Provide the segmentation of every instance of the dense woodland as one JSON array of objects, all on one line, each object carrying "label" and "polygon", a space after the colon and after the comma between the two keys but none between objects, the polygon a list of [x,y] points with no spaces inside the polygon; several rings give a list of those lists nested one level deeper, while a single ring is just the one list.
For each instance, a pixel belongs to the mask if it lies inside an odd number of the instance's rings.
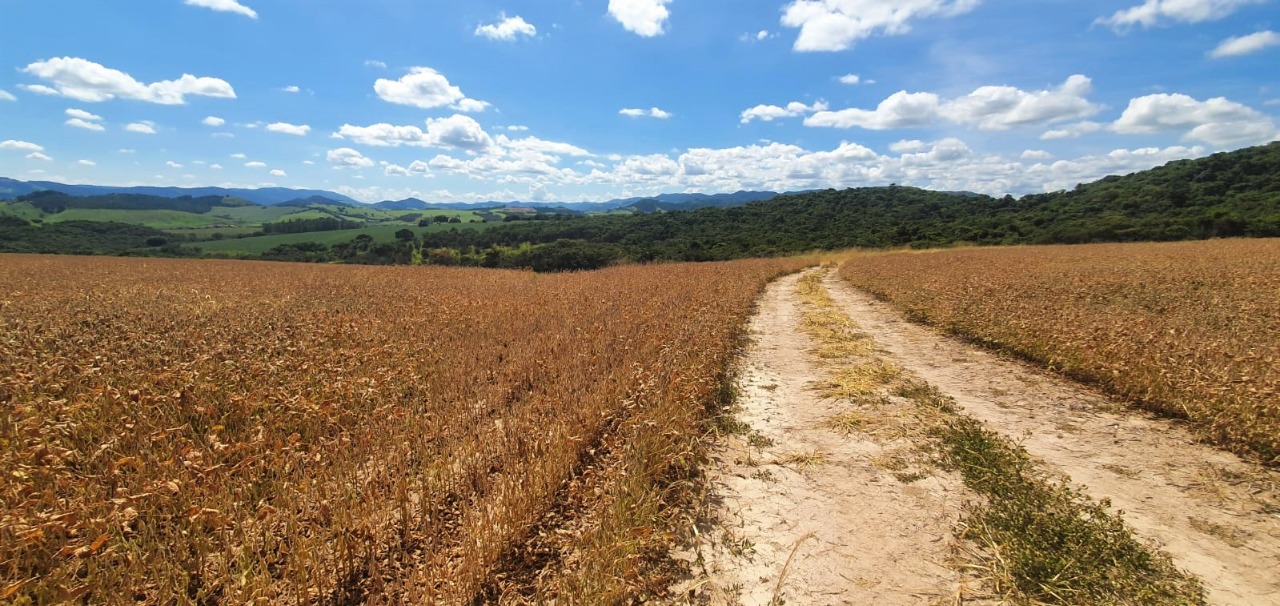
[{"label": "dense woodland", "polygon": [[[901,186],[815,191],[732,207],[632,215],[554,216],[556,220],[510,221],[482,229],[400,234],[395,242],[374,242],[366,237],[335,245],[306,242],[279,246],[259,258],[276,260],[386,264],[457,264],[493,267],[529,267],[539,271],[590,269],[624,261],[703,261],[775,256],[822,249],[947,246],[961,244],[994,245],[1186,240],[1225,237],[1280,237],[1280,142],[1194,160],[1178,161],[1155,169],[1078,186],[1074,190],[1025,196],[1020,198],[936,192]],[[165,232],[118,224],[40,226],[9,220],[0,225],[0,251],[123,254],[202,255],[200,251],[165,237]],[[53,191],[23,197],[36,205],[67,205],[94,203]],[[215,199],[185,199],[178,203],[194,206],[216,204]]]}]

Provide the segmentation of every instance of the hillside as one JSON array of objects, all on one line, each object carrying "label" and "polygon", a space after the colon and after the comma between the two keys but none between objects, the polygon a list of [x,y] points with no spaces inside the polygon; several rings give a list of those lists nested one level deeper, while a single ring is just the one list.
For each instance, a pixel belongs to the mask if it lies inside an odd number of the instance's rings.
[{"label": "hillside", "polygon": [[445,233],[428,239],[428,246],[511,246],[573,240],[616,246],[626,258],[637,260],[719,260],[751,256],[767,256],[819,249],[947,246],[959,243],[992,245],[1183,240],[1223,237],[1280,237],[1280,142],[1178,163],[1080,186],[1074,190],[1016,198],[939,192],[896,186],[810,192],[724,209],[709,208],[656,215],[608,216],[559,222],[506,225],[475,234],[476,241],[449,240]]},{"label": "hillside", "polygon": [[[1072,190],[1014,198],[896,186],[805,192],[734,206],[744,196],[764,196],[748,192],[723,197],[676,195],[631,201],[620,213],[573,215],[574,205],[522,207],[493,207],[478,211],[427,209],[415,212],[349,204],[317,196],[262,207],[229,197],[163,199],[132,195],[78,197],[52,192],[31,194],[0,205],[0,214],[26,221],[104,220],[164,229],[197,251],[290,260],[389,263],[425,262],[546,269],[586,269],[620,261],[704,261],[777,256],[807,251],[849,248],[934,247],[961,244],[995,245],[1188,240],[1222,237],[1280,237],[1280,142],[1083,184]],[[31,245],[0,242],[0,250],[32,250]],[[486,229],[455,229],[450,223],[481,223]],[[683,209],[700,204],[730,204],[728,208]],[[21,232],[38,239],[38,228]]]}]

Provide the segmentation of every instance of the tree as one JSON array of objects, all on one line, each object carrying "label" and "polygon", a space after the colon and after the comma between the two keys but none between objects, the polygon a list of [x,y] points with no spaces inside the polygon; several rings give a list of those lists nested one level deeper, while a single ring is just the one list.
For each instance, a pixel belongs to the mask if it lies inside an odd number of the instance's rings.
[{"label": "tree", "polygon": [[396,240],[403,243],[415,241],[415,235],[413,231],[409,229],[400,229],[394,235]]}]

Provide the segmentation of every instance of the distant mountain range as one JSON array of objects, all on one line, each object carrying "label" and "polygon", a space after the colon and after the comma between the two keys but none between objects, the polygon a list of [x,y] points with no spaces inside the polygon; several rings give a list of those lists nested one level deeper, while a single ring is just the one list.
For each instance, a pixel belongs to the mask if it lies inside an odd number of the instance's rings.
[{"label": "distant mountain range", "polygon": [[286,205],[303,206],[318,204],[339,204],[355,206],[370,206],[382,210],[471,210],[515,206],[549,210],[556,209],[577,212],[603,212],[619,210],[623,212],[644,213],[690,210],[706,207],[732,207],[751,202],[772,199],[780,194],[773,192],[740,191],[735,193],[717,194],[684,193],[610,200],[606,202],[567,202],[493,201],[474,203],[444,202],[428,202],[415,198],[366,204],[332,191],[283,188],[262,188],[258,189],[207,187],[191,188],[169,187],[122,187],[91,185],[77,185],[43,181],[22,181],[0,177],[0,201],[41,191],[53,190],[74,196],[96,196],[127,194],[172,198],[234,197],[264,206]]}]

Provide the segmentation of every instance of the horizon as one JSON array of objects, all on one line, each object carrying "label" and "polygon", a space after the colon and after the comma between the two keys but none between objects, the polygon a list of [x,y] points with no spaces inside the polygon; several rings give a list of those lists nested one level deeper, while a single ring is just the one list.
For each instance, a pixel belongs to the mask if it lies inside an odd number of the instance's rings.
[{"label": "horizon", "polygon": [[983,0],[919,0],[892,10],[887,0],[722,0],[697,4],[671,0],[604,0],[556,5],[514,1],[426,7],[407,0],[381,0],[356,7],[330,0],[167,0],[131,13],[88,0],[51,4],[21,0],[0,8],[6,22],[24,24],[10,34],[11,59],[0,77],[0,170],[19,180],[135,187],[289,188],[331,191],[365,203],[413,198],[435,203],[544,202],[584,203],[684,193],[779,192],[901,185],[926,189],[1022,196],[1279,140],[1280,86],[1273,69],[1280,47],[1271,0],[1121,0],[1010,6]]}]

